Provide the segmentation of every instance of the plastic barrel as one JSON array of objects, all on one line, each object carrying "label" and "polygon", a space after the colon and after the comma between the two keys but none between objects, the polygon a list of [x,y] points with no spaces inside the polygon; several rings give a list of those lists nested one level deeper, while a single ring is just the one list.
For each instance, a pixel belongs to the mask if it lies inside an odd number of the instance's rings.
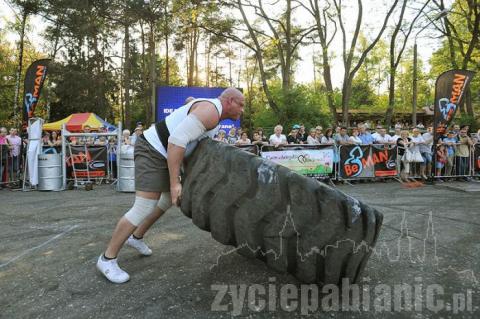
[{"label": "plastic barrel", "polygon": [[40,154],[38,157],[38,190],[53,191],[57,191],[62,189],[63,183],[63,178],[61,161],[62,159],[61,154]]},{"label": "plastic barrel", "polygon": [[118,185],[117,190],[121,192],[135,192],[135,172],[134,159],[133,148],[127,148],[121,150],[119,165]]}]

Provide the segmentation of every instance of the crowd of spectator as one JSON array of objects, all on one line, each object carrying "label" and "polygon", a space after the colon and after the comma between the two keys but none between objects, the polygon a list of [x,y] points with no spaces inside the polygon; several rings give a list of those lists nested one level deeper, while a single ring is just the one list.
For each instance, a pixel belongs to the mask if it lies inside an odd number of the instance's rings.
[{"label": "crowd of spectator", "polygon": [[[262,128],[258,128],[251,133],[242,128],[231,128],[228,133],[224,130],[220,130],[214,140],[234,145],[268,145],[279,147],[289,144],[334,145],[338,147],[344,145],[364,145],[379,144],[397,146],[401,179],[407,180],[414,165],[404,159],[407,152],[420,154],[423,162],[417,161],[420,170],[415,174],[425,178],[431,170],[433,154],[437,156],[435,171],[437,176],[468,175],[470,158],[474,143],[480,143],[480,131],[471,134],[469,125],[452,125],[444,136],[440,137],[438,146],[433,148],[433,129],[432,125],[425,126],[421,123],[411,130],[406,127],[407,123],[397,122],[393,130],[389,131],[384,127],[377,124],[375,129],[371,129],[372,123],[368,121],[359,123],[351,128],[341,126],[324,128],[320,125],[307,129],[301,124],[296,124],[290,127],[287,134],[282,125],[276,125],[271,135],[267,135]],[[5,181],[6,169],[10,171],[10,178],[17,179],[21,167],[21,145],[26,146],[28,140],[25,131],[20,137],[16,128],[11,128],[9,133],[5,127],[0,127],[0,147],[1,151],[0,172],[1,181]],[[94,136],[69,137],[70,145],[107,145],[109,152],[109,160],[116,165],[117,141],[115,137]],[[122,131],[120,147],[133,147],[137,139],[143,132],[144,128],[142,122],[138,122],[132,134],[128,128]],[[62,139],[58,131],[44,131],[42,135],[41,143],[44,148],[50,148],[61,147]],[[94,133],[87,124],[83,129],[83,133]]]},{"label": "crowd of spectator", "polygon": [[[316,126],[309,129],[307,134],[305,126],[301,124],[294,124],[285,136],[283,125],[276,125],[271,135],[267,138],[262,128],[255,129],[251,136],[242,128],[237,129],[233,128],[227,133],[221,129],[215,139],[222,142],[235,145],[251,144],[258,145],[270,145],[277,147],[290,144],[329,145],[341,146],[346,145],[387,145],[396,146],[398,150],[398,164],[401,168],[400,177],[404,180],[408,180],[413,168],[418,169],[414,174],[426,179],[428,174],[432,169],[433,155],[436,154],[436,164],[435,171],[437,176],[465,176],[465,180],[469,180],[470,160],[473,150],[472,146],[480,141],[480,131],[471,134],[469,125],[453,124],[444,136],[440,136],[437,147],[433,148],[433,125],[425,126],[421,123],[411,130],[405,127],[405,123],[396,123],[391,133],[384,127],[378,124],[373,131],[368,123],[359,123],[353,128],[338,126],[334,130],[330,127],[324,130],[322,126]],[[411,160],[406,159],[405,153],[418,154],[417,165],[413,164]]]}]

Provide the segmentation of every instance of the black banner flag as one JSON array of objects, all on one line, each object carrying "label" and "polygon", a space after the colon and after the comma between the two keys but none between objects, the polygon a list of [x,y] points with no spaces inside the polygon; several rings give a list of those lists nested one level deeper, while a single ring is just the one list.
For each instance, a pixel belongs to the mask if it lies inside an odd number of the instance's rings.
[{"label": "black banner flag", "polygon": [[474,72],[467,70],[451,70],[443,73],[436,79],[435,94],[434,117],[434,141],[436,145],[439,138],[446,133],[448,126],[453,119],[459,105],[462,100],[465,91],[473,77]]},{"label": "black banner flag", "polygon": [[28,124],[28,119],[34,116],[34,111],[40,97],[41,90],[47,74],[48,66],[50,59],[42,59],[34,62],[30,65],[26,72],[24,84],[23,112],[23,122]]}]

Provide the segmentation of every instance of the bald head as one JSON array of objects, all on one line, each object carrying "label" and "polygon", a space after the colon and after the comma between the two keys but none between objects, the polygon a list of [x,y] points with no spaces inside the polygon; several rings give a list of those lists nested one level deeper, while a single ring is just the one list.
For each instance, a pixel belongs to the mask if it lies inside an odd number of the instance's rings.
[{"label": "bald head", "polygon": [[222,114],[223,119],[228,118],[235,120],[239,119],[243,112],[244,102],[245,104],[245,99],[241,91],[235,88],[231,87],[224,90],[219,97],[222,104],[223,109]]},{"label": "bald head", "polygon": [[237,98],[243,98],[243,95],[241,91],[233,87],[231,87],[226,89],[221,93],[220,98],[220,99]]}]

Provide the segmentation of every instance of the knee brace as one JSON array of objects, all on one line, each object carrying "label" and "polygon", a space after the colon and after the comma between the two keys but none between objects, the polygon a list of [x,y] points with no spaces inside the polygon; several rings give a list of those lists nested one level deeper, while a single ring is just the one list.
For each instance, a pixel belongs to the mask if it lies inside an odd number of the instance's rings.
[{"label": "knee brace", "polygon": [[172,206],[171,197],[171,196],[170,192],[163,192],[157,204],[157,205],[161,210],[165,212],[166,211]]},{"label": "knee brace", "polygon": [[148,199],[137,196],[136,195],[134,204],[132,207],[124,216],[127,220],[135,226],[140,225],[143,220],[152,213],[158,200]]}]

